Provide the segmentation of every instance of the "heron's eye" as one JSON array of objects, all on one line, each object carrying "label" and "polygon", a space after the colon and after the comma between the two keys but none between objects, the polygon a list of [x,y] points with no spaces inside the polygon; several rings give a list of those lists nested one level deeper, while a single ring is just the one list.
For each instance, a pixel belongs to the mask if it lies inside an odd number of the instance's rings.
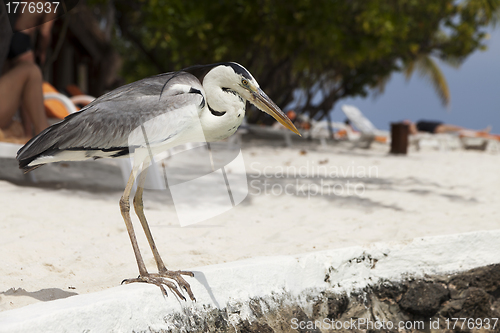
[{"label": "heron's eye", "polygon": [[241,83],[242,81],[242,85],[247,86],[248,86],[248,81],[246,79],[242,79]]}]

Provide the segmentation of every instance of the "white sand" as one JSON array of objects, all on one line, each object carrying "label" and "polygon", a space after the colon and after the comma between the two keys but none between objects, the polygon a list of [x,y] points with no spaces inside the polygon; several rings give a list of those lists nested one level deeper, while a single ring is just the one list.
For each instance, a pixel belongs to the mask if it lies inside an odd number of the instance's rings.
[{"label": "white sand", "polygon": [[[370,150],[351,150],[344,147],[306,148],[307,154],[300,154],[300,149],[243,147],[243,152],[250,183],[250,194],[242,204],[219,216],[190,227],[180,228],[174,208],[168,194],[149,190],[145,195],[146,214],[159,249],[169,268],[180,269],[226,262],[263,255],[294,254],[378,242],[400,242],[417,237],[499,229],[500,175],[500,154],[468,151],[442,152],[431,151],[413,152],[407,157],[387,155],[387,147],[377,146]],[[116,286],[124,279],[137,276],[137,268],[128,236],[118,208],[119,190],[95,192],[83,190],[24,187],[0,180],[0,259],[0,310],[12,309],[32,303],[97,291]],[[323,180],[323,185],[340,184],[334,189],[347,191],[347,182],[366,188],[362,195],[345,194],[301,195],[290,195],[256,194],[257,181],[261,183],[267,178],[251,178],[266,168],[266,173],[277,176],[266,180],[275,185],[275,193],[289,182],[316,191],[322,177],[303,177],[306,170],[309,174],[323,172],[333,176]],[[152,272],[156,268],[144,235],[137,229],[139,241],[146,263]],[[115,184],[122,176],[116,175],[98,179],[98,185],[105,188],[106,181]],[[298,173],[287,178],[280,177],[284,171]],[[60,167],[58,177],[72,169]]]}]

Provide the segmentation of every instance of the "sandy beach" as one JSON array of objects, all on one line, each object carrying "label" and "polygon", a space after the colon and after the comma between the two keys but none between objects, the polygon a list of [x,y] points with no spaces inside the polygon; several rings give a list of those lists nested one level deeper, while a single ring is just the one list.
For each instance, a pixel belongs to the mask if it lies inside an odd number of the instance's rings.
[{"label": "sandy beach", "polygon": [[[389,156],[387,145],[374,145],[370,150],[352,149],[347,145],[279,147],[252,142],[243,144],[242,149],[249,186],[249,194],[241,204],[223,214],[188,227],[180,227],[171,197],[168,191],[150,190],[145,192],[145,211],[159,250],[170,269],[185,269],[260,256],[303,253],[377,242],[403,242],[417,237],[499,229],[500,178],[499,174],[500,154],[474,151],[411,151],[408,156]],[[119,167],[101,162],[50,165],[40,169],[39,179],[42,185],[27,187],[13,160],[1,159],[0,164],[0,198],[1,207],[0,224],[0,311],[17,308],[28,304],[98,291],[117,286],[124,279],[138,276],[137,268],[127,232],[117,204],[124,186]],[[153,272],[156,268],[145,237],[138,231],[138,240],[148,268]],[[133,216],[136,229],[140,229],[137,218]]]}]

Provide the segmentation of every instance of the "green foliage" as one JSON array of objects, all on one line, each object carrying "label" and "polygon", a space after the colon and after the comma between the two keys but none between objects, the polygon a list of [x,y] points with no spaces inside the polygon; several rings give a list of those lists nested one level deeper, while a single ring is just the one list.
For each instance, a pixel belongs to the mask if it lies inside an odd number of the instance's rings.
[{"label": "green foliage", "polygon": [[[498,18],[500,0],[471,0],[465,1],[443,0],[259,0],[248,1],[238,0],[193,1],[179,0],[122,0],[114,3],[116,16],[115,43],[125,60],[123,74],[128,82],[161,72],[181,69],[190,65],[227,61],[236,61],[248,68],[278,105],[284,106],[293,100],[295,89],[302,88],[307,95],[302,108],[318,118],[324,116],[339,99],[349,96],[366,96],[369,90],[387,81],[389,74],[407,67],[427,65],[431,66],[431,79],[440,75],[429,56],[459,64],[474,51],[484,47],[483,42],[486,36],[484,28]],[[322,100],[318,102],[312,98],[321,89]]]}]

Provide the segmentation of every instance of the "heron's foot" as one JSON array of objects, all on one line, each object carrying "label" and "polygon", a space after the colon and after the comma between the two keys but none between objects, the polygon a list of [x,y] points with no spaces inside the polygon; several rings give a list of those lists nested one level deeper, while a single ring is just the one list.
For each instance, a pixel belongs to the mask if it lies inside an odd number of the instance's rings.
[{"label": "heron's foot", "polygon": [[194,273],[187,271],[175,271],[164,269],[166,270],[164,270],[157,274],[151,274],[152,276],[156,276],[162,278],[168,278],[174,280],[179,286],[182,289],[187,293],[192,301],[196,301],[196,300],[191,290],[189,283],[188,284],[182,276],[182,275],[191,276],[189,277],[194,277]]},{"label": "heron's foot", "polygon": [[144,276],[140,276],[137,278],[124,280],[121,284],[127,284],[137,282],[148,283],[153,284],[159,287],[164,295],[168,297],[166,290],[163,286],[166,286],[180,298],[185,301],[186,299],[179,290],[174,282],[173,282],[168,279],[174,280],[178,284],[180,288],[185,290],[189,296],[192,301],[196,301],[195,297],[191,290],[189,283],[187,283],[181,275],[187,275],[193,277],[195,276],[192,272],[182,271],[171,271],[167,270],[161,273],[147,273],[149,274]]}]

